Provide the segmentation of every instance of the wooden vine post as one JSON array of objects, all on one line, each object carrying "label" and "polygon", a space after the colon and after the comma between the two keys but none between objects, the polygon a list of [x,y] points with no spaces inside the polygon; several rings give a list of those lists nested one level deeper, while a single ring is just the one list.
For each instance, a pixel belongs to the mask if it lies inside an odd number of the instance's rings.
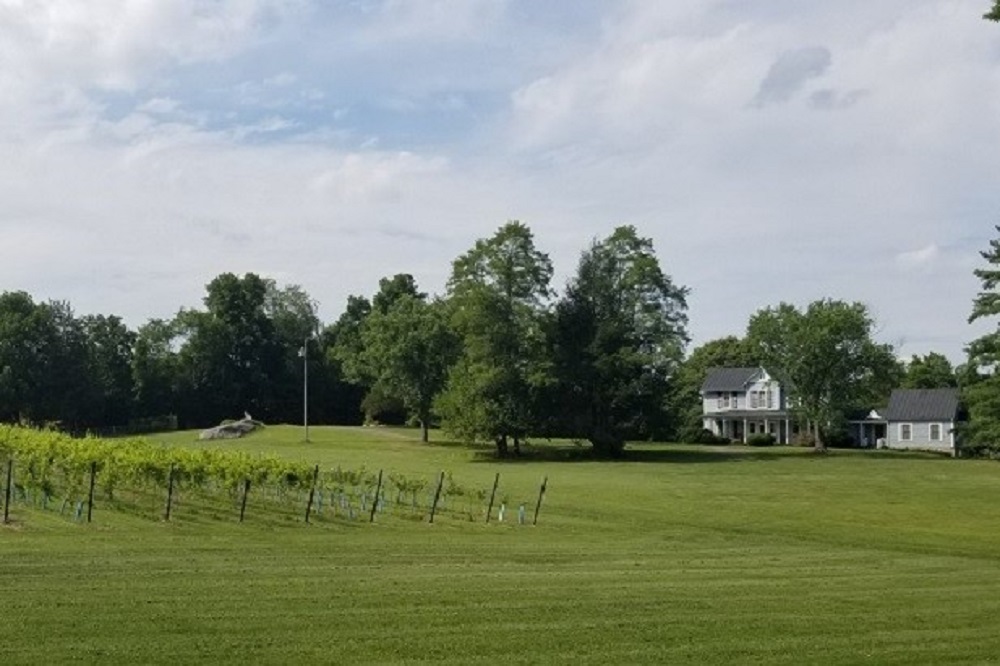
[{"label": "wooden vine post", "polygon": [[249,478],[246,478],[244,482],[243,489],[240,512],[239,518],[239,522],[243,523],[244,519],[248,496],[250,488],[251,482]]},{"label": "wooden vine post", "polygon": [[537,522],[541,504],[542,504],[542,500],[547,488],[547,476],[545,476],[541,485],[539,494],[534,513],[533,521],[532,525],[537,525]]},{"label": "wooden vine post", "polygon": [[445,474],[442,470],[439,477],[439,482],[433,499],[429,521],[429,523],[433,524],[437,505],[440,497],[444,480]]},{"label": "wooden vine post", "polygon": [[167,496],[164,517],[165,522],[169,522],[171,514],[172,502],[174,486],[175,472],[175,466],[171,465],[168,474],[168,483]]},{"label": "wooden vine post", "polygon": [[490,523],[492,508],[493,507],[496,493],[498,488],[500,473],[497,471],[491,493],[487,512],[486,517],[486,523]]},{"label": "wooden vine post", "polygon": [[9,524],[9,511],[11,499],[13,472],[13,455],[8,460],[7,465],[6,478],[3,523],[5,524]]},{"label": "wooden vine post", "polygon": [[87,519],[88,524],[92,521],[92,514],[95,491],[95,482],[96,478],[97,462],[93,461],[90,466],[90,474],[88,498]]},{"label": "wooden vine post", "polygon": [[370,514],[370,522],[374,522],[375,515],[379,500],[379,496],[381,491],[383,475],[383,470],[380,469],[378,477],[377,485],[374,497],[372,503]]},{"label": "wooden vine post", "polygon": [[311,487],[309,495],[305,515],[305,523],[310,524],[310,517],[318,480],[319,470],[319,465],[317,464],[314,469]]}]

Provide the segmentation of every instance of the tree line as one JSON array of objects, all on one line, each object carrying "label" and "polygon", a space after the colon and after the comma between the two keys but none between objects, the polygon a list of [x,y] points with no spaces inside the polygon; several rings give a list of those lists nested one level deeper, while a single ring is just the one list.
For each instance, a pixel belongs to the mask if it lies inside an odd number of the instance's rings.
[{"label": "tree line", "polygon": [[[536,246],[530,227],[512,220],[454,260],[444,294],[429,296],[408,273],[384,277],[372,296],[352,295],[336,322],[323,326],[312,298],[298,285],[283,286],[253,273],[219,275],[208,283],[201,308],[183,308],[170,320],[154,319],[132,331],[115,315],[76,316],[67,302],[35,302],[27,292],[0,293],[0,420],[55,425],[72,430],[101,429],[173,415],[181,427],[200,427],[247,413],[269,422],[296,422],[301,418],[307,372],[310,421],[316,423],[411,422],[421,427],[425,441],[436,424],[460,440],[492,442],[499,455],[517,454],[528,435],[587,440],[599,455],[618,456],[629,439],[696,440],[702,435],[700,387],[710,367],[763,365],[794,388],[797,415],[821,448],[854,409],[883,405],[893,387],[981,386],[970,395],[986,394],[992,380],[970,363],[957,370],[937,352],[899,363],[891,346],[874,341],[875,323],[864,305],[824,298],[801,309],[785,303],[759,310],[749,321],[745,336],[711,340],[688,353],[687,289],[663,271],[652,243],[631,226],[620,226],[581,252],[576,271],[560,294],[552,288],[552,261]],[[975,316],[995,315],[996,301],[985,297]],[[970,349],[981,356],[987,342],[978,342]],[[997,247],[986,258],[997,262]],[[990,273],[990,289],[1000,279]]]}]

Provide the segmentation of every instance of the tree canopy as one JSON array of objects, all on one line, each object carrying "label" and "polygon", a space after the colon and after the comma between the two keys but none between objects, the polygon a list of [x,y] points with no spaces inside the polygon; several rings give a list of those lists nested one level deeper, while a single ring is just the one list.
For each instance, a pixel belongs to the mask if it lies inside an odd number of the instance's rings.
[{"label": "tree canopy", "polygon": [[[308,390],[310,422],[419,422],[424,440],[435,423],[460,439],[493,443],[499,455],[517,454],[529,435],[589,440],[596,455],[617,456],[633,439],[696,439],[701,433],[701,386],[710,367],[763,365],[791,386],[797,418],[817,433],[817,444],[852,408],[880,403],[894,385],[920,387],[961,385],[981,398],[976,413],[981,433],[991,433],[991,404],[1000,402],[1000,381],[993,372],[1000,357],[1000,332],[970,344],[970,361],[958,371],[939,353],[911,359],[904,374],[890,347],[873,342],[873,322],[863,305],[827,299],[801,310],[784,303],[754,314],[745,338],[727,337],[705,343],[684,358],[688,341],[687,288],[676,284],[661,266],[652,242],[631,225],[620,226],[585,249],[561,295],[552,288],[553,265],[526,224],[511,220],[455,258],[444,294],[428,296],[408,272],[382,278],[371,297],[352,295],[333,324],[322,327],[316,302],[299,285],[282,285],[256,274],[221,273],[206,285],[202,307],[182,307],[173,318],[150,320],[133,331],[117,315],[76,315],[67,302],[35,302],[27,292],[0,292],[0,420],[17,420],[78,430],[172,417],[182,427],[200,427],[248,412],[268,422],[299,422]],[[975,272],[985,286],[974,304],[972,319],[1000,315],[1000,239],[983,255],[989,264]]]},{"label": "tree canopy", "polygon": [[686,288],[676,286],[661,269],[650,239],[640,237],[633,226],[621,226],[582,254],[576,274],[556,310],[556,341],[561,395],[565,396],[564,405],[577,430],[592,443],[598,453],[614,456],[622,452],[627,438],[647,437],[668,427],[663,421],[668,390],[687,343]]},{"label": "tree canopy", "polygon": [[943,354],[932,352],[922,356],[914,355],[906,365],[905,373],[902,380],[901,387],[915,389],[948,388],[958,386],[958,378],[955,370],[950,361]]},{"label": "tree canopy", "polygon": [[880,344],[873,341],[874,322],[863,304],[825,299],[812,302],[803,311],[787,303],[759,311],[751,318],[747,333],[749,343],[766,368],[785,382],[793,401],[793,408],[812,430],[817,451],[825,451],[824,432],[836,427],[851,410],[883,401],[899,380],[901,370],[890,345]]},{"label": "tree canopy", "polygon": [[444,427],[464,439],[492,439],[500,456],[506,455],[511,441],[516,452],[534,424],[539,392],[551,379],[545,336],[546,303],[552,294],[549,285],[553,268],[548,256],[536,248],[531,230],[519,221],[511,221],[499,228],[491,238],[478,240],[472,249],[455,260],[447,287],[452,323],[461,340],[462,351],[450,372],[446,388],[437,401]]}]

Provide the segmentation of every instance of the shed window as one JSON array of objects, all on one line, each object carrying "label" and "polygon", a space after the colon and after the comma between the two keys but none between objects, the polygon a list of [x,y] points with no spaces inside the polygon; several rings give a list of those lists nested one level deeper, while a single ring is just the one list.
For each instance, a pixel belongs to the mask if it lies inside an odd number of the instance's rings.
[{"label": "shed window", "polygon": [[932,441],[942,441],[942,425],[939,423],[931,423],[929,427],[929,439]]},{"label": "shed window", "polygon": [[912,424],[908,423],[901,423],[899,426],[899,437],[901,441],[912,441]]}]

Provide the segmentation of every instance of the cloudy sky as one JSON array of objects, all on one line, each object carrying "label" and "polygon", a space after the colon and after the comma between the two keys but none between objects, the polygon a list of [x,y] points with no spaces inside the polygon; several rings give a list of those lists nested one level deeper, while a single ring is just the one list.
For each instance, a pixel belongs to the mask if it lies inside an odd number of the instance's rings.
[{"label": "cloudy sky", "polygon": [[78,313],[120,314],[133,326],[201,303],[205,284],[222,271],[257,273],[302,286],[320,303],[324,321],[336,320],[349,293],[372,295],[381,276],[409,271],[428,292],[441,292],[453,259],[510,218],[526,222],[555,263],[559,289],[590,242],[626,222],[653,239],[664,270],[689,289],[693,342],[743,332],[750,314],[763,306],[832,297],[866,302],[879,321],[880,337],[907,355],[938,349],[959,360],[963,344],[987,327],[965,324],[978,285],[972,273],[1000,218],[1000,25],[981,21],[987,0],[841,0],[834,2],[715,0],[564,0],[0,0],[0,290],[27,290],[37,299],[69,300]]}]

